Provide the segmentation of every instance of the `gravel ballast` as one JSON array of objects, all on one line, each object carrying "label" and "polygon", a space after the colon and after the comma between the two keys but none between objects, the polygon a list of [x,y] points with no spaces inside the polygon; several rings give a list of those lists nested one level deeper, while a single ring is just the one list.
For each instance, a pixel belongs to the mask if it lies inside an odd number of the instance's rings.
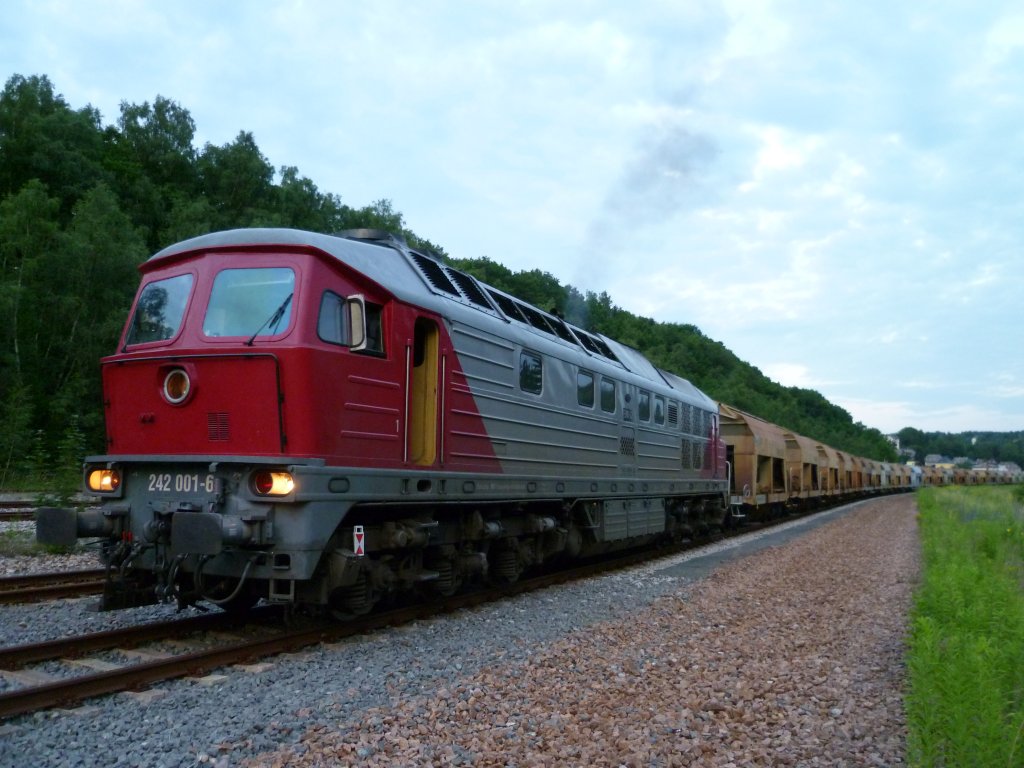
[{"label": "gravel ballast", "polygon": [[[0,724],[0,765],[112,766],[510,765],[720,765],[897,765],[903,761],[902,656],[907,612],[919,565],[913,496],[873,500],[843,514],[828,513],[828,522],[782,545],[728,560],[706,578],[695,579],[707,559],[682,556],[625,572],[270,660],[264,664],[228,668],[206,679],[163,684],[147,694],[109,697],[72,711],[41,713]],[[51,605],[2,608],[3,643],[19,642],[16,627],[71,625],[88,613],[83,600]],[[717,548],[719,558],[739,551],[733,542]]]}]

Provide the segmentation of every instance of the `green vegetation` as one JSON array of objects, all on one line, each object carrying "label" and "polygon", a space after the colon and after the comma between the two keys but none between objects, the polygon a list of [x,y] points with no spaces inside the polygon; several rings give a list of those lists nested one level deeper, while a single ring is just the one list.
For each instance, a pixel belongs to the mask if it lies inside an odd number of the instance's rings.
[{"label": "green vegetation", "polygon": [[898,433],[901,449],[914,449],[917,460],[923,460],[927,454],[939,454],[950,458],[963,457],[984,460],[991,459],[1004,462],[1012,462],[1024,467],[1024,432],[967,432],[958,434],[939,432],[925,432],[908,426]]},{"label": "green vegetation", "polygon": [[920,523],[923,546],[923,577],[914,606],[908,661],[910,685],[907,701],[910,764],[926,766],[1024,766],[1024,533],[1024,488],[1003,487],[924,489],[919,495]]},{"label": "green vegetation", "polygon": [[50,554],[66,554],[74,551],[83,545],[77,544],[69,548],[48,546],[40,544],[36,541],[34,529],[9,528],[0,532],[0,557],[31,556]]}]

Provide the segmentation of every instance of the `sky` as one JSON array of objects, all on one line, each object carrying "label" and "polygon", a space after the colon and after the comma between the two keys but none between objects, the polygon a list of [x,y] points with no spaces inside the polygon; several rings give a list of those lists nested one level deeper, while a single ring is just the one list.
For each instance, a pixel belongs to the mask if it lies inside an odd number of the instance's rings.
[{"label": "sky", "polygon": [[189,111],[197,126],[196,147],[227,144],[247,130],[273,167],[291,166],[353,208],[389,199],[411,230],[459,258],[488,257],[515,271],[540,269],[583,291],[607,292],[617,306],[658,321],[693,324],[780,384],[815,389],[864,424],[887,433],[906,427],[945,432],[1024,430],[1024,6],[999,0],[951,2],[714,0],[404,1],[301,0],[195,1],[8,0],[0,17],[0,77],[46,75],[72,108],[96,107],[106,125],[117,123],[121,103],[142,104],[162,95]]}]

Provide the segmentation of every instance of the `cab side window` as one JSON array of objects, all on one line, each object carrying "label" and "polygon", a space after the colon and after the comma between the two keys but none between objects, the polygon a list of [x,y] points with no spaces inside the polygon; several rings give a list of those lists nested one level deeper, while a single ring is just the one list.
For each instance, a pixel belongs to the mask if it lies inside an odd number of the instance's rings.
[{"label": "cab side window", "polygon": [[381,355],[385,354],[383,328],[383,306],[367,301],[365,305],[366,315],[366,345],[361,351],[373,354]]},{"label": "cab side window", "polygon": [[[320,339],[328,343],[347,346],[351,343],[351,332],[346,299],[331,291],[325,291],[322,297],[317,326],[317,332]],[[379,355],[384,355],[383,328],[383,306],[365,301],[366,343],[359,351]]]},{"label": "cab side window", "polygon": [[321,302],[317,328],[318,335],[321,340],[331,344],[344,345],[348,344],[349,334],[345,303],[343,298],[330,291],[326,291],[323,295]]}]

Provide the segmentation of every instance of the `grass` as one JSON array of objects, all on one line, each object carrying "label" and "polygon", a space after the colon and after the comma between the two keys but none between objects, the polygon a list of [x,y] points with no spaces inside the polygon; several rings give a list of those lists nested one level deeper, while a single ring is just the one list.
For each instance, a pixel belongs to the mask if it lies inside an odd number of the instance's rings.
[{"label": "grass", "polygon": [[53,553],[53,549],[38,544],[35,539],[34,531],[28,530],[9,529],[0,531],[0,557],[6,557],[49,554]]},{"label": "grass", "polygon": [[1024,488],[992,487],[925,489],[918,496],[923,557],[923,575],[913,608],[908,665],[910,684],[907,700],[909,758],[911,765],[978,768],[1024,766],[1024,506]]}]

